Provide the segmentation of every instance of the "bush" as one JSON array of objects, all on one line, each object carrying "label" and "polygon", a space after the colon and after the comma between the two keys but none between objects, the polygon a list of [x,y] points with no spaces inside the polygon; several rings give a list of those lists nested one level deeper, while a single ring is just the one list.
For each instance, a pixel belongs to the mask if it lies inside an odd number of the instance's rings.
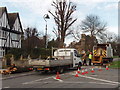
[{"label": "bush", "polygon": [[12,55],[13,53],[15,60],[19,60],[22,54],[23,58],[27,58],[28,56],[29,54],[30,56],[30,57],[34,59],[39,58],[40,55],[42,59],[44,59],[48,57],[49,56],[51,56],[51,49],[39,48],[29,49],[31,50],[27,49],[14,48],[9,50],[7,55]]},{"label": "bush", "polygon": [[5,57],[8,61],[12,56],[12,54],[9,54],[5,55]]}]

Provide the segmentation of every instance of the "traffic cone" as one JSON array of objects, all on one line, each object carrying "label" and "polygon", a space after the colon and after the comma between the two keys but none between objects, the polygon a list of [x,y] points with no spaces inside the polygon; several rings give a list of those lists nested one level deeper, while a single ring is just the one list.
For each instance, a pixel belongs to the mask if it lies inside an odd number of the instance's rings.
[{"label": "traffic cone", "polygon": [[93,66],[91,72],[94,73],[94,71]]},{"label": "traffic cone", "polygon": [[85,73],[88,74],[88,71],[87,68]]},{"label": "traffic cone", "polygon": [[57,71],[56,79],[60,79],[59,71],[58,73]]},{"label": "traffic cone", "polygon": [[84,69],[82,69],[82,73],[80,74],[84,75],[85,74]]},{"label": "traffic cone", "polygon": [[86,68],[84,71],[84,74],[86,74]]},{"label": "traffic cone", "polygon": [[77,72],[80,73],[79,67]]},{"label": "traffic cone", "polygon": [[106,66],[106,70],[109,70],[108,66]]},{"label": "traffic cone", "polygon": [[79,77],[78,73],[77,71],[75,77]]},{"label": "traffic cone", "polygon": [[100,66],[98,71],[102,71],[101,67]]}]

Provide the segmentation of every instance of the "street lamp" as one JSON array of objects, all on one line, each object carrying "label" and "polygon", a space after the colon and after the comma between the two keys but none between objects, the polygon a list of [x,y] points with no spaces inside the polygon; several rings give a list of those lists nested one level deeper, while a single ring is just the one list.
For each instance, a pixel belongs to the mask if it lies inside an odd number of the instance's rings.
[{"label": "street lamp", "polygon": [[47,19],[51,19],[50,18],[48,14],[45,14],[43,17],[46,23],[45,31],[46,29],[45,36],[45,48],[47,48]]}]

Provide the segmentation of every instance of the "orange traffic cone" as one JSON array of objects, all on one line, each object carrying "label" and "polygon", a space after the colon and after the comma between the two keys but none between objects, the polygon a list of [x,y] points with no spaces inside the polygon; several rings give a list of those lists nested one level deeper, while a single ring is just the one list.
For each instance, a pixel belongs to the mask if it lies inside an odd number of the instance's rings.
[{"label": "orange traffic cone", "polygon": [[106,70],[109,70],[108,66],[106,66]]},{"label": "orange traffic cone", "polygon": [[91,72],[94,73],[94,71],[93,66]]},{"label": "orange traffic cone", "polygon": [[59,71],[58,73],[57,71],[56,79],[60,79]]},{"label": "orange traffic cone", "polygon": [[80,74],[84,75],[85,74],[84,69],[82,69],[82,73]]},{"label": "orange traffic cone", "polygon": [[79,67],[77,72],[80,73]]},{"label": "orange traffic cone", "polygon": [[86,68],[84,71],[84,74],[86,74]]},{"label": "orange traffic cone", "polygon": [[102,71],[101,66],[98,71]]},{"label": "orange traffic cone", "polygon": [[79,77],[78,73],[77,71],[75,77]]},{"label": "orange traffic cone", "polygon": [[88,74],[88,71],[87,68],[85,73]]}]

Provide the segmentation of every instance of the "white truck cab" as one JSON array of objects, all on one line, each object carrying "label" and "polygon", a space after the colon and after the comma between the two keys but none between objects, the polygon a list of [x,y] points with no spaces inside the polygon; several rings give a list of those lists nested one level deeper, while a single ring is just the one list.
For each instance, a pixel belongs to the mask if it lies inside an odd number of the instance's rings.
[{"label": "white truck cab", "polygon": [[77,50],[73,48],[59,48],[61,49],[57,49],[54,53],[54,57],[56,57],[62,59],[71,59],[72,57],[73,61],[73,67],[77,67],[80,62],[82,63],[82,61],[80,57],[80,55],[79,55]]}]

